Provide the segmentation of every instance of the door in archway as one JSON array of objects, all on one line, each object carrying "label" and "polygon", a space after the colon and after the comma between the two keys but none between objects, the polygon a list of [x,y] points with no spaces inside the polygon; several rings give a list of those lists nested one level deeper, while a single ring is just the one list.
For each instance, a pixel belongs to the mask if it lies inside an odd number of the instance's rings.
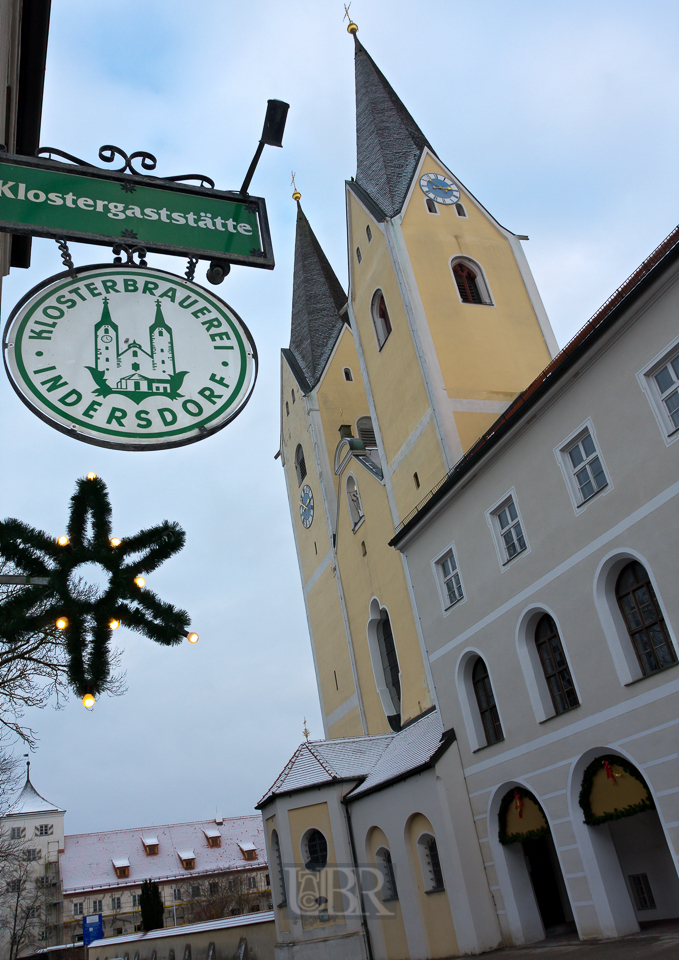
[{"label": "door in archway", "polygon": [[560,869],[559,865],[554,863],[551,836],[547,835],[540,838],[523,841],[523,848],[534,893],[546,935],[560,932],[565,928],[567,921],[559,881],[557,873]]}]

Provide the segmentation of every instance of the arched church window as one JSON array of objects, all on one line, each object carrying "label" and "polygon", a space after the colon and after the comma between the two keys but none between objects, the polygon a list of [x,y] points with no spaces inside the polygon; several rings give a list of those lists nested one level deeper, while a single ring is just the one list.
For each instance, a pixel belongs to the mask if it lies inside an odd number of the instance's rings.
[{"label": "arched church window", "polygon": [[291,391],[292,403],[294,404],[296,401],[295,392],[293,388]]},{"label": "arched church window", "polygon": [[425,202],[427,210],[430,214],[439,214],[439,211],[437,205],[434,200],[430,199],[431,198],[426,198]]},{"label": "arched church window", "polygon": [[371,417],[367,416],[359,418],[356,425],[358,438],[362,440],[366,449],[377,447],[375,433]]},{"label": "arched church window", "polygon": [[394,869],[390,851],[385,847],[380,847],[376,852],[375,856],[377,865],[382,875],[382,884],[381,897],[383,901],[390,901],[398,899],[398,894]]},{"label": "arched church window", "polygon": [[616,582],[616,596],[625,624],[644,676],[658,671],[676,662],[677,658],[656,596],[645,567],[636,560],[624,566]]},{"label": "arched church window", "polygon": [[418,839],[418,845],[420,849],[420,858],[423,869],[423,876],[427,892],[439,891],[444,889],[444,882],[437,845],[435,837],[430,834],[423,834]]},{"label": "arched church window", "polygon": [[578,705],[578,697],[570,673],[556,625],[552,617],[546,614],[538,622],[535,632],[535,643],[555,711],[558,715]]},{"label": "arched church window", "polygon": [[477,275],[471,268],[462,262],[457,262],[453,268],[453,273],[460,297],[463,303],[481,304],[482,300],[477,281]]},{"label": "arched church window", "polygon": [[303,848],[305,867],[308,871],[319,872],[324,869],[327,864],[328,856],[328,847],[326,838],[319,830],[312,828],[305,835],[303,842]]},{"label": "arched church window", "polygon": [[300,443],[298,445],[295,452],[295,463],[298,485],[301,485],[307,474],[307,469],[303,449]]},{"label": "arched church window", "polygon": [[349,474],[346,484],[346,490],[349,512],[354,531],[364,518],[363,510],[360,495],[356,481],[354,477]]},{"label": "arched church window", "polygon": [[467,214],[464,206],[461,202],[455,203],[455,208],[456,212],[459,217],[467,218]]},{"label": "arched church window", "polygon": [[345,381],[349,382],[353,382],[353,374],[350,368],[349,367],[345,367],[343,371],[344,375]]},{"label": "arched church window", "polygon": [[398,660],[390,620],[388,613],[384,610],[383,615],[377,625],[377,636],[378,646],[386,687],[391,699],[394,708],[394,712],[400,721],[401,705],[401,697],[400,674]]},{"label": "arched church window", "polygon": [[284,906],[287,901],[284,874],[278,834],[276,830],[273,830],[271,836],[271,844],[274,862],[274,875],[276,887],[276,893],[279,901],[277,906]]},{"label": "arched church window", "polygon": [[369,243],[371,242],[372,238],[372,233],[370,225],[366,225],[366,235]]},{"label": "arched church window", "polygon": [[478,708],[486,738],[487,745],[503,740],[504,736],[487,667],[483,659],[479,657],[474,666],[472,673],[472,680]]},{"label": "arched church window", "polygon": [[392,331],[392,327],[384,296],[381,290],[377,290],[373,297],[371,307],[372,318],[378,345],[380,351]]}]

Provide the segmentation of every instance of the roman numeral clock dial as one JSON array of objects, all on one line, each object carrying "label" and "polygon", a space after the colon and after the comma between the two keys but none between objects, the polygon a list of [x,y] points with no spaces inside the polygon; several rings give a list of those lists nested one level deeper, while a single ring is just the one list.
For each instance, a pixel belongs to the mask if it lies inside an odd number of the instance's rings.
[{"label": "roman numeral clock dial", "polygon": [[305,484],[301,491],[300,504],[300,514],[303,526],[307,529],[311,526],[314,515],[314,500],[312,491],[309,485]]},{"label": "roman numeral clock dial", "polygon": [[419,181],[420,187],[426,197],[440,204],[448,205],[456,203],[460,198],[460,191],[456,184],[451,180],[443,175],[432,173],[427,173],[422,176]]}]

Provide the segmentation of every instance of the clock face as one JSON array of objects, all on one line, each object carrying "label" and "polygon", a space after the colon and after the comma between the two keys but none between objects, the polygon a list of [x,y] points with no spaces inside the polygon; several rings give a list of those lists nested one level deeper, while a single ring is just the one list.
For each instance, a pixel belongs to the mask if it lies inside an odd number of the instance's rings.
[{"label": "clock face", "polygon": [[438,203],[448,205],[456,203],[460,198],[460,191],[456,184],[448,178],[442,175],[433,173],[423,174],[419,181],[421,189],[426,196]]},{"label": "clock face", "polygon": [[308,529],[312,524],[314,513],[314,503],[313,494],[310,486],[305,484],[301,491],[300,504],[300,515],[304,527]]},{"label": "clock face", "polygon": [[107,343],[111,343],[113,338],[109,335],[105,335],[101,337],[102,342]]}]

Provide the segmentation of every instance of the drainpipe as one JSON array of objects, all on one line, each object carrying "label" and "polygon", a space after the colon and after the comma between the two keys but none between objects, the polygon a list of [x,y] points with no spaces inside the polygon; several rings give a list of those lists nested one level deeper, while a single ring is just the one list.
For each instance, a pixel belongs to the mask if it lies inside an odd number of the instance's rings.
[{"label": "drainpipe", "polygon": [[361,908],[361,924],[366,950],[368,960],[374,960],[370,935],[366,917],[364,898],[358,868],[353,829],[349,806],[346,799],[342,798],[342,803],[345,810],[352,861],[354,867]]}]

